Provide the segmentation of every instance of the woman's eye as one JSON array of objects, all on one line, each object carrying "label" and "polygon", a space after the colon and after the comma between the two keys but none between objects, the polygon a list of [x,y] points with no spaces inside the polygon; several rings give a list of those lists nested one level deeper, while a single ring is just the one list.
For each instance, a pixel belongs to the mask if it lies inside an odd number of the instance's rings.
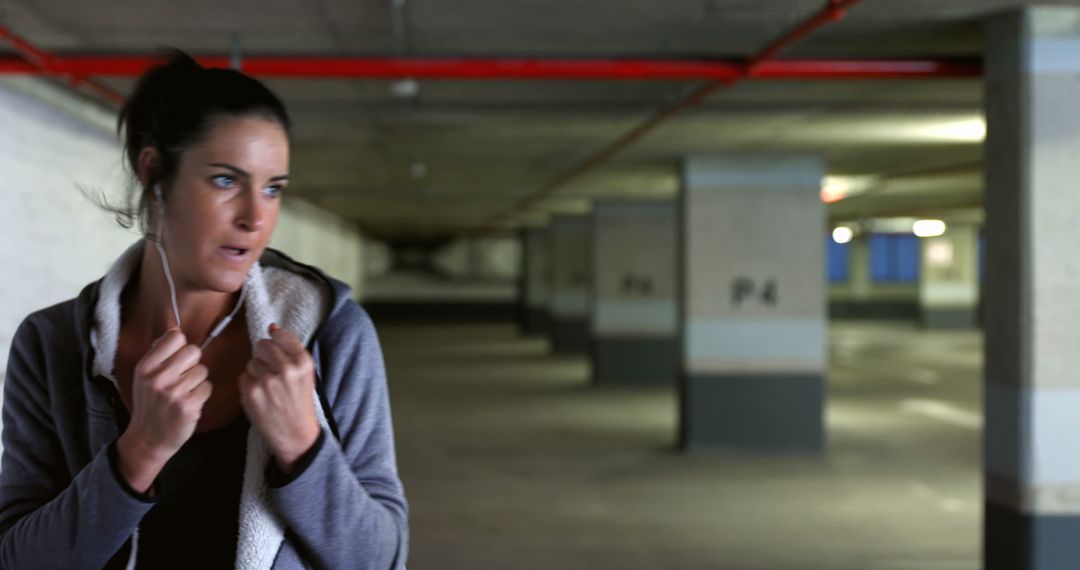
[{"label": "woman's eye", "polygon": [[284,185],[273,185],[266,188],[266,192],[268,196],[274,197],[278,197],[284,189]]},{"label": "woman's eye", "polygon": [[211,180],[214,185],[220,188],[226,189],[234,187],[236,183],[236,179],[234,177],[227,175],[217,175],[219,176],[214,176]]}]

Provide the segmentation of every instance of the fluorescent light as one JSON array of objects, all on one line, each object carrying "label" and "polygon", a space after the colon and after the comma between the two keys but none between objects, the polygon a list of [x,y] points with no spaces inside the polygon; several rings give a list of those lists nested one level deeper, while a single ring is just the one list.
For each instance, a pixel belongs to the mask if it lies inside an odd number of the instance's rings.
[{"label": "fluorescent light", "polygon": [[409,78],[394,81],[390,86],[390,91],[395,97],[403,99],[411,99],[417,97],[419,90],[419,84],[415,79]]},{"label": "fluorescent light", "polygon": [[820,195],[822,202],[831,203],[865,192],[875,184],[876,180],[873,176],[860,176],[828,175],[823,179]]},{"label": "fluorescent light", "polygon": [[947,227],[945,222],[941,220],[918,220],[913,223],[913,233],[920,238],[934,237],[943,235],[946,231]]},{"label": "fluorescent light", "polygon": [[851,228],[844,226],[839,226],[834,229],[832,233],[832,238],[835,243],[840,244],[844,244],[848,243],[852,240],[854,233]]},{"label": "fluorescent light", "polygon": [[429,170],[427,163],[422,161],[415,161],[409,165],[409,172],[413,178],[420,179],[427,177]]},{"label": "fluorescent light", "polygon": [[821,201],[827,204],[836,202],[846,197],[842,188],[837,185],[826,184],[821,187],[820,195]]},{"label": "fluorescent light", "polygon": [[986,125],[985,120],[981,117],[968,119],[943,123],[930,129],[929,133],[932,137],[943,140],[961,142],[981,142],[985,140],[986,132]]},{"label": "fluorescent light", "polygon": [[897,138],[913,142],[975,143],[984,142],[986,135],[986,123],[981,113],[972,113],[965,116],[938,117],[930,116],[919,119],[913,118],[903,121],[898,121],[894,128]]}]

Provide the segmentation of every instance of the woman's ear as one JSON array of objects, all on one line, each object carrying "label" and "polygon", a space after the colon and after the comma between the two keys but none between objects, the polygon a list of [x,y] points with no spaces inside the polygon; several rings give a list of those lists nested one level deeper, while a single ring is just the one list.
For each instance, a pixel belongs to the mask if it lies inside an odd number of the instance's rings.
[{"label": "woman's ear", "polygon": [[149,188],[152,180],[156,179],[160,169],[160,156],[157,149],[151,146],[147,146],[140,151],[137,166],[138,170],[137,175],[141,185],[144,188]]}]

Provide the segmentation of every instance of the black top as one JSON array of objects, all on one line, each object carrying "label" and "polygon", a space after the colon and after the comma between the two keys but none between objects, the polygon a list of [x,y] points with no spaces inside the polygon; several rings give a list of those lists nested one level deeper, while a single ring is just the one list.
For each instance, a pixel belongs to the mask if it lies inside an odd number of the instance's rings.
[{"label": "black top", "polygon": [[166,465],[155,482],[156,504],[140,522],[137,558],[137,568],[180,568],[220,569],[234,568],[237,544],[239,508],[249,423],[242,413],[239,418],[229,425],[216,430],[195,434]]}]

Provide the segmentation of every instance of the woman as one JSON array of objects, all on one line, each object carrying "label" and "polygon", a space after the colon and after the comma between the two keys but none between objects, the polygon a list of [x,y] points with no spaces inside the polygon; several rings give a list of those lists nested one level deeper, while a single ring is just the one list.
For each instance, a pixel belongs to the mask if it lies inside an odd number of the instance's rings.
[{"label": "woman", "polygon": [[122,255],[102,279],[87,286],[77,298],[32,314],[20,325],[13,341],[4,390],[2,463],[0,467],[0,568],[404,568],[408,542],[407,508],[396,466],[384,367],[374,327],[345,284],[266,247],[275,226],[288,173],[288,118],[282,103],[259,82],[236,71],[205,68],[178,52],[143,77],[119,115],[127,160],[137,180],[122,217],[139,220],[145,236]]}]

